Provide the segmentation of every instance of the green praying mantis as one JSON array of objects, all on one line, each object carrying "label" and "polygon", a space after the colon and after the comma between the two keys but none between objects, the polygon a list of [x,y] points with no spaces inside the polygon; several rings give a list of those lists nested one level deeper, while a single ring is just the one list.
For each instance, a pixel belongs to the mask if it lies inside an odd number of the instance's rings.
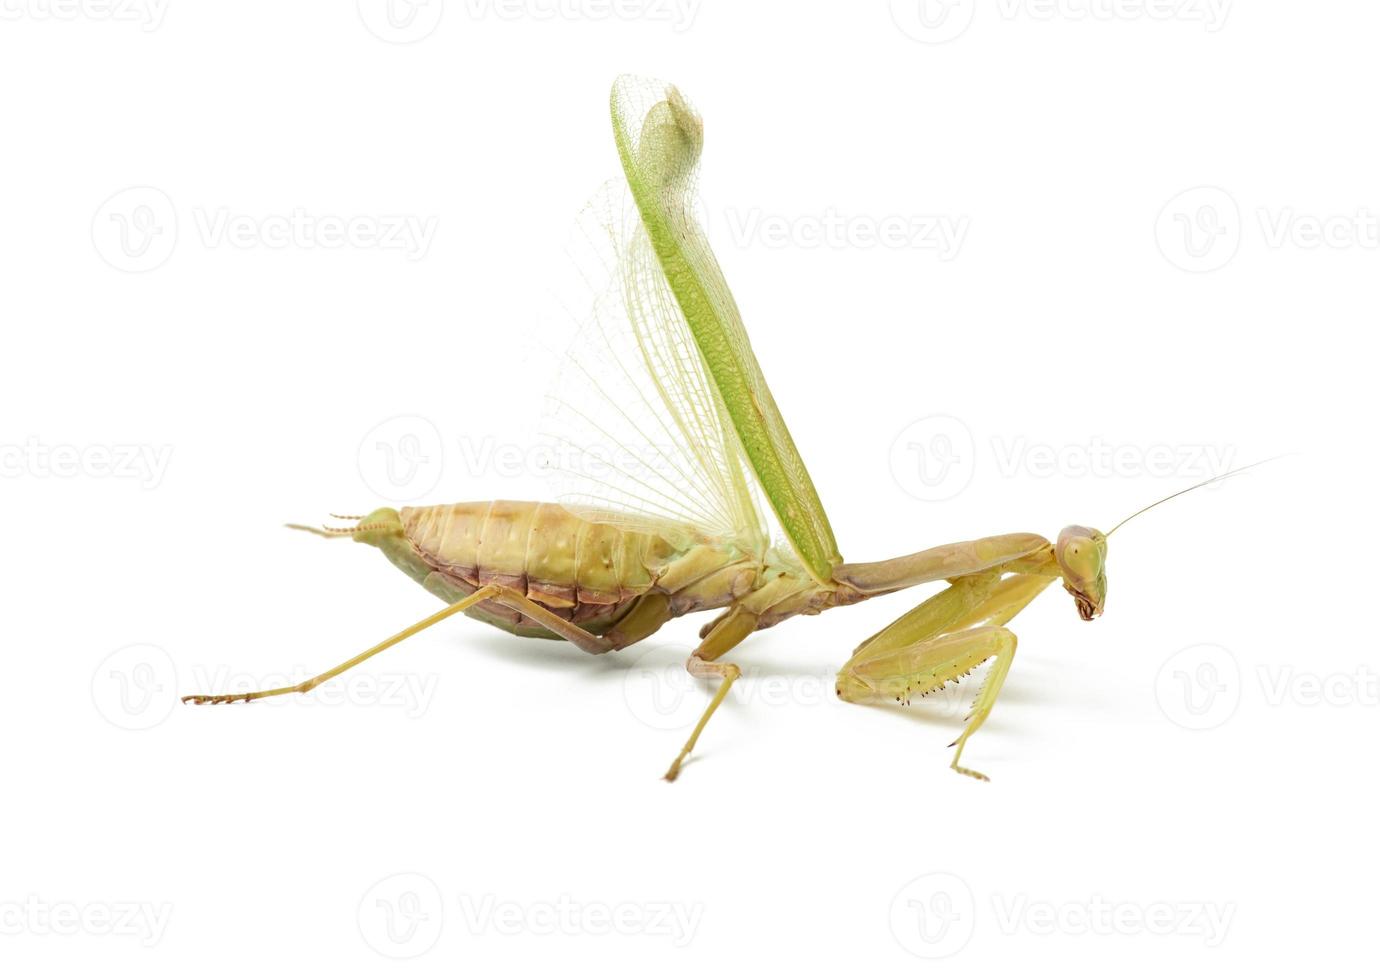
[{"label": "green praying mantis", "polygon": [[623,77],[614,84],[610,110],[623,179],[598,214],[607,281],[558,381],[551,414],[560,443],[594,459],[598,442],[617,449],[616,465],[573,469],[559,503],[491,501],[379,510],[346,518],[353,526],[303,529],[371,545],[445,604],[444,608],[343,663],[295,686],[246,693],[187,696],[186,703],[230,703],[307,691],[459,612],[522,636],[563,639],[593,656],[619,650],[650,636],[676,616],[717,609],[686,665],[691,675],[718,681],[714,695],[664,777],[673,781],[742,670],[724,657],[753,632],[790,619],[936,581],[946,587],[863,642],[837,674],[836,695],[849,702],[902,702],[931,693],[991,661],[952,757],[953,770],[982,780],[987,777],[960,764],[965,746],[991,713],[1014,659],[1018,640],[1007,624],[1050,585],[1061,581],[1084,621],[1101,615],[1106,600],[1108,535],[1080,524],[1064,528],[1053,542],[1035,533],[1010,533],[935,547],[890,560],[844,563],[819,498],[752,350],[738,309],[693,210],[695,176],[702,145],[702,120],[674,86]]}]

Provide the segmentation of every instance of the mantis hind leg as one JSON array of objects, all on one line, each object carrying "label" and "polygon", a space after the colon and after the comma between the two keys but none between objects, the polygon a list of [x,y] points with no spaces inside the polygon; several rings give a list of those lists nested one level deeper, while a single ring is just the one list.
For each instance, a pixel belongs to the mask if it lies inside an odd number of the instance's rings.
[{"label": "mantis hind leg", "polygon": [[590,633],[563,619],[512,588],[494,584],[489,584],[350,659],[325,672],[293,686],[238,694],[208,695],[189,695],[182,698],[183,703],[206,704],[220,704],[238,701],[246,702],[290,693],[305,693],[415,634],[487,600],[499,602],[531,618],[553,632],[591,654],[603,653],[614,647],[614,641]]}]

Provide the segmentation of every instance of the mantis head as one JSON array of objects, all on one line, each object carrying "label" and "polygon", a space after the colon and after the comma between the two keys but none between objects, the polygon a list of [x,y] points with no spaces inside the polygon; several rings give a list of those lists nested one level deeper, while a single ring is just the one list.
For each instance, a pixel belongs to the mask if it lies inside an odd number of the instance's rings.
[{"label": "mantis head", "polygon": [[1107,536],[1101,532],[1085,526],[1075,525],[1064,528],[1058,536],[1054,550],[1065,588],[1075,599],[1080,617],[1085,621],[1090,621],[1103,613],[1107,589],[1107,580],[1105,570],[1107,550]]},{"label": "mantis head", "polygon": [[1107,591],[1107,581],[1105,571],[1108,538],[1128,522],[1170,500],[1280,458],[1274,457],[1229,471],[1167,496],[1137,511],[1117,524],[1105,534],[1095,529],[1078,525],[1066,527],[1059,533],[1054,550],[1065,588],[1075,599],[1080,616],[1086,622],[1102,615]]}]

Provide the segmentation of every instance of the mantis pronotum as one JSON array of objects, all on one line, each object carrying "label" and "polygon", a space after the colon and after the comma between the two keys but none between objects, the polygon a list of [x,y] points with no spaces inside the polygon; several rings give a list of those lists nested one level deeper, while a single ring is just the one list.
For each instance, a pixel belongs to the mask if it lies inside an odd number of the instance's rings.
[{"label": "mantis pronotum", "polygon": [[[372,545],[448,605],[427,618],[324,673],[295,686],[241,694],[188,696],[184,701],[223,704],[309,690],[416,633],[460,612],[520,635],[567,640],[591,655],[622,649],[651,635],[674,617],[704,610],[724,610],[705,629],[686,666],[692,675],[718,680],[718,689],[664,778],[672,781],[741,670],[723,657],[749,635],[783,620],[940,580],[948,586],[862,643],[837,675],[836,693],[847,702],[901,701],[927,694],[992,660],[951,761],[956,772],[986,779],[959,764],[967,742],[989,716],[1014,658],[1017,641],[1006,625],[1049,585],[1060,580],[1085,621],[1100,615],[1106,598],[1107,535],[1086,526],[1069,526],[1052,542],[1032,533],[1001,534],[877,562],[844,563],[819,499],[750,346],[738,309],[692,210],[696,167],[702,144],[702,122],[675,87],[625,78],[615,83],[611,103],[614,134],[626,184],[603,224],[610,286],[595,305],[587,349],[573,354],[552,417],[614,442],[622,455],[621,482],[579,474],[560,504],[499,501],[375,510],[350,527],[307,529]],[[571,404],[578,393],[595,394],[602,412],[597,418]],[[561,437],[566,444],[589,453],[578,437]],[[786,545],[772,545],[771,522]]]}]

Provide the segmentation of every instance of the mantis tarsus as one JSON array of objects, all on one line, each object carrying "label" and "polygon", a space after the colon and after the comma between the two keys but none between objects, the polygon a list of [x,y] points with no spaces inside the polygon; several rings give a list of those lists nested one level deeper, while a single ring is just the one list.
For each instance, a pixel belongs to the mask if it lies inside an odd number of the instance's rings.
[{"label": "mantis tarsus", "polygon": [[[1037,534],[1014,533],[951,544],[880,562],[843,563],[826,514],[753,354],[736,304],[692,211],[695,171],[702,144],[702,122],[675,87],[623,77],[615,84],[611,102],[614,135],[626,185],[619,196],[626,206],[605,218],[611,284],[594,308],[588,350],[573,355],[564,390],[596,394],[601,414],[575,409],[560,395],[555,413],[616,444],[625,456],[618,481],[581,476],[559,505],[501,501],[375,510],[350,527],[316,529],[372,545],[448,605],[436,613],[317,677],[294,686],[242,694],[188,696],[193,703],[226,703],[306,691],[460,611],[523,636],[565,639],[591,655],[621,649],[649,636],[675,616],[721,608],[686,664],[692,676],[718,679],[717,691],[664,777],[672,781],[741,670],[723,657],[751,633],[799,614],[810,614],[926,583],[945,581],[948,586],[862,643],[837,675],[836,694],[848,702],[910,701],[958,679],[986,661],[993,661],[957,742],[951,766],[961,774],[987,778],[959,764],[965,745],[993,710],[1018,646],[1007,624],[1052,582],[1061,581],[1085,621],[1101,615],[1106,595],[1107,535],[1086,526],[1067,526],[1053,543]],[[772,519],[788,547],[771,544]],[[577,436],[563,441],[585,452]]]}]

